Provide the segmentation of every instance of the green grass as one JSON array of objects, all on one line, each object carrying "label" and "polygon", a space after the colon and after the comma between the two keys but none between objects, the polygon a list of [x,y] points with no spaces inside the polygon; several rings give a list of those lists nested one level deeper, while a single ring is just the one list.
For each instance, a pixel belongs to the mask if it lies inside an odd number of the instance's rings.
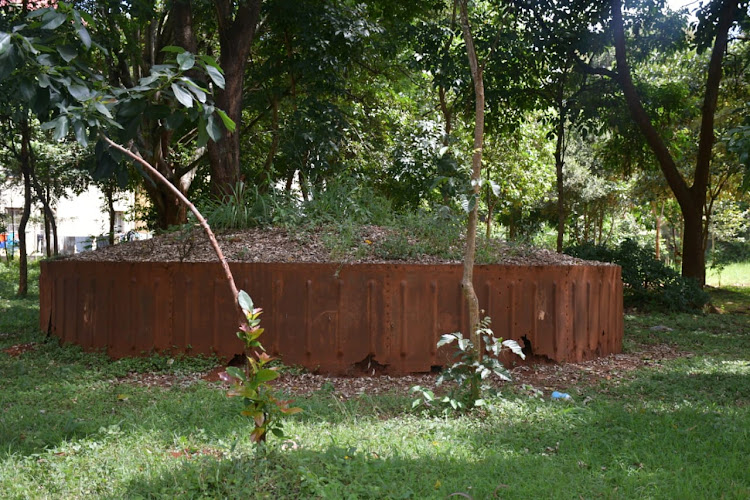
[{"label": "green grass", "polygon": [[733,263],[726,266],[723,270],[719,271],[712,269],[708,269],[706,279],[707,284],[714,287],[729,286],[750,287],[750,262]]},{"label": "green grass", "polygon": [[[36,295],[26,300],[12,299],[12,274],[0,266],[0,349],[26,342],[37,342],[36,349],[15,358],[0,352],[0,496],[7,498],[441,498],[460,491],[474,498],[749,498],[748,460],[750,445],[750,287],[714,291],[713,301],[728,312],[720,315],[642,314],[626,317],[626,350],[637,351],[639,345],[667,343],[691,355],[655,363],[626,378],[563,388],[575,396],[570,403],[530,397],[521,388],[507,387],[505,397],[481,412],[449,419],[410,413],[408,399],[397,396],[363,396],[346,402],[328,389],[297,400],[305,412],[284,422],[289,441],[272,438],[265,449],[254,450],[247,437],[251,426],[238,413],[238,402],[227,398],[214,385],[203,382],[184,388],[145,388],[117,379],[129,371],[204,370],[213,361],[184,359],[171,364],[161,357],[117,362],[48,340],[36,331]],[[658,325],[674,328],[670,333],[650,329]]]}]

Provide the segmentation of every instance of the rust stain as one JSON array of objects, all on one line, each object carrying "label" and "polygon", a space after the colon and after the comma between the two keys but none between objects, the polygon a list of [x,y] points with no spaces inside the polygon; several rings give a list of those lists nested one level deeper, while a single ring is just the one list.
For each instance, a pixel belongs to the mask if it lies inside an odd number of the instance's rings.
[{"label": "rust stain", "polygon": [[[460,285],[461,269],[459,265],[233,263],[232,271],[258,307],[264,307],[266,332],[262,340],[272,354],[281,356],[285,363],[327,373],[347,373],[364,361],[392,374],[430,371],[431,367],[445,364],[450,351],[434,347],[439,336],[469,326]],[[77,343],[88,349],[104,349],[115,358],[158,351],[215,354],[228,359],[243,351],[235,335],[236,325],[231,295],[221,278],[220,266],[210,263],[103,263],[79,261],[50,261],[41,263],[40,292],[40,327],[66,342]],[[621,351],[623,331],[622,285],[619,266],[476,266],[475,285],[482,291],[480,307],[492,320],[491,326],[497,336],[517,340],[534,358],[564,362],[577,362]]]}]

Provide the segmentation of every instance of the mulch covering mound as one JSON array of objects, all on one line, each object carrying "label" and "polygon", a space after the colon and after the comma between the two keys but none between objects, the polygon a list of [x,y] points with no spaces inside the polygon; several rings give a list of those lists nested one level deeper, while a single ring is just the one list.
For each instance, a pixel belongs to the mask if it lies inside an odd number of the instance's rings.
[{"label": "mulch covering mound", "polygon": [[[403,259],[385,259],[377,255],[377,249],[395,230],[374,226],[365,226],[360,232],[356,244],[341,256],[335,257],[323,242],[324,230],[319,229],[305,232],[289,232],[281,228],[257,228],[218,234],[217,238],[226,258],[231,262],[256,262],[335,263],[382,263],[393,262],[413,264],[458,264],[460,260],[445,259],[439,256],[423,254]],[[151,239],[123,243],[67,257],[71,260],[120,262],[216,262],[217,258],[209,241],[200,228],[189,231],[180,231],[159,235]],[[608,265],[603,263],[587,261],[546,250],[496,241],[491,242],[493,263],[507,265]],[[458,256],[462,253],[463,241],[457,241],[456,246],[451,253]]]}]

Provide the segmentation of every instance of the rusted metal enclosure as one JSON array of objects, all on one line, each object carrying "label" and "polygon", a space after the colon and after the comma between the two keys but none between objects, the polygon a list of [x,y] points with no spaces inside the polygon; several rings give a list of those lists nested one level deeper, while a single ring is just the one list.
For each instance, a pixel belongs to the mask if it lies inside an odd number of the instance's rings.
[{"label": "rusted metal enclosure", "polygon": [[[235,263],[231,265],[239,287],[249,292],[257,306],[264,308],[263,322],[266,332],[261,339],[269,353],[280,356],[284,362],[328,373],[348,373],[360,362],[376,363],[391,374],[429,371],[433,367],[445,364],[447,353],[435,350],[440,334],[466,330],[468,319],[460,285],[461,265]],[[112,357],[136,356],[154,351],[214,353],[227,359],[243,351],[235,332],[238,325],[232,299],[218,263],[98,262],[94,261],[43,261],[40,282],[40,327],[63,340],[91,349],[104,349]],[[621,351],[623,330],[622,284],[619,266],[603,265],[514,266],[490,265],[475,268],[475,284],[481,307],[492,319],[492,328],[497,336],[514,339],[538,356],[561,362],[580,361]]]}]

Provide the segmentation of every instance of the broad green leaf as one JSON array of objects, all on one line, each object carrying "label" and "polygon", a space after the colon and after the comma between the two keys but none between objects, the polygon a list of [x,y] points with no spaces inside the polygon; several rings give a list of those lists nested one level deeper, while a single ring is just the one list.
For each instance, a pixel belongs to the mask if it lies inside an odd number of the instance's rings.
[{"label": "broad green leaf", "polygon": [[207,66],[213,67],[221,72],[221,68],[217,62],[212,56],[208,55],[199,55],[198,58]]},{"label": "broad green leaf", "polygon": [[206,121],[203,115],[199,115],[198,128],[197,145],[199,148],[204,147],[208,143],[209,137],[206,130]]},{"label": "broad green leaf", "polygon": [[52,58],[50,54],[41,54],[37,56],[37,63],[43,66],[52,67],[56,66],[56,62],[54,58]]},{"label": "broad green leaf", "polygon": [[147,87],[159,79],[159,75],[153,74],[150,75],[139,80],[139,85],[145,87]]},{"label": "broad green leaf", "polygon": [[437,348],[442,346],[453,342],[457,338],[455,335],[451,334],[443,334],[437,344]]},{"label": "broad green leaf", "polygon": [[254,379],[257,382],[267,382],[275,379],[279,377],[278,371],[269,369],[262,369],[255,374]]},{"label": "broad green leaf", "polygon": [[495,182],[491,180],[489,180],[492,191],[495,196],[500,196],[501,192],[501,187]]},{"label": "broad green leaf", "polygon": [[162,52],[166,52],[175,53],[179,54],[185,52],[185,49],[181,47],[177,46],[167,46],[163,48],[162,47]]},{"label": "broad green leaf", "polygon": [[97,111],[106,117],[111,119],[113,117],[112,116],[109,110],[104,104],[104,103],[98,101],[94,103],[94,105]]},{"label": "broad green leaf", "polygon": [[40,125],[41,130],[48,130],[52,129],[56,127],[59,119],[61,117],[57,117],[56,119],[43,123]]},{"label": "broad green leaf", "polygon": [[193,104],[193,98],[191,94],[175,83],[172,83],[171,87],[176,99],[184,106],[187,108],[192,108]]},{"label": "broad green leaf", "polygon": [[47,30],[52,30],[56,29],[60,26],[67,20],[67,16],[59,12],[54,11],[49,11],[43,16],[42,21],[46,24],[43,24],[41,28]]},{"label": "broad green leaf", "polygon": [[0,33],[0,55],[4,53],[10,45],[11,36],[9,33],[1,32]]},{"label": "broad green leaf", "polygon": [[85,26],[81,25],[77,27],[77,34],[79,38],[86,48],[89,49],[92,43],[91,37]]},{"label": "broad green leaf", "polygon": [[461,351],[466,351],[467,349],[471,344],[470,340],[468,339],[462,338],[458,340],[458,346]]},{"label": "broad green leaf", "polygon": [[73,122],[73,128],[77,142],[82,146],[85,147],[89,144],[88,143],[85,124],[81,120],[77,120]]},{"label": "broad green leaf", "polygon": [[186,88],[195,95],[196,99],[201,103],[205,103],[207,98],[206,92],[193,82],[189,79],[186,78],[182,80],[187,84]]},{"label": "broad green leaf", "polygon": [[216,113],[218,114],[222,121],[225,127],[230,133],[235,131],[236,125],[234,121],[230,118],[228,116],[224,111],[220,109],[216,109]]},{"label": "broad green leaf", "polygon": [[68,63],[73,60],[77,56],[77,52],[73,46],[67,45],[61,45],[57,47],[57,51],[66,63]]},{"label": "broad green leaf", "polygon": [[50,8],[43,8],[45,9],[40,9],[30,12],[26,17],[27,19],[31,19],[47,14],[47,12],[52,9]]},{"label": "broad green leaf", "polygon": [[226,368],[226,372],[232,377],[239,380],[246,381],[247,379],[246,374],[241,370],[238,367],[230,366]]},{"label": "broad green leaf", "polygon": [[223,75],[220,70],[213,66],[207,65],[206,70],[209,76],[216,86],[222,89],[225,87],[225,79]]},{"label": "broad green leaf", "polygon": [[207,116],[207,132],[212,141],[217,142],[222,139],[223,135],[221,128],[218,123],[213,114]]},{"label": "broad green leaf", "polygon": [[502,342],[502,345],[510,349],[514,353],[521,357],[523,359],[525,359],[525,355],[522,350],[521,346],[514,340],[509,339]]},{"label": "broad green leaf", "polygon": [[248,312],[252,312],[254,308],[253,302],[250,296],[244,290],[240,290],[238,296],[238,302],[243,311]]},{"label": "broad green leaf", "polygon": [[84,101],[88,99],[91,95],[90,90],[86,86],[78,84],[73,84],[68,87],[68,90],[75,99],[79,101]]},{"label": "broad green leaf", "polygon": [[189,52],[185,51],[177,55],[176,59],[178,64],[181,71],[186,71],[192,68],[195,64],[195,59],[194,55]]},{"label": "broad green leaf", "polygon": [[69,128],[69,122],[67,116],[60,116],[57,121],[57,125],[53,134],[53,140],[58,141],[62,140],[67,136]]}]

